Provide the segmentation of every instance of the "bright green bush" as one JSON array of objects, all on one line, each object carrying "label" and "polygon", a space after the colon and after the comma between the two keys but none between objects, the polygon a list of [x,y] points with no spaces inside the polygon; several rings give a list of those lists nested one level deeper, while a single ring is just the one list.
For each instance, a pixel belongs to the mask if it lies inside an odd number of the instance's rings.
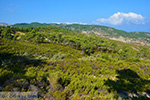
[{"label": "bright green bush", "polygon": [[59,100],[66,100],[67,98],[67,94],[64,92],[60,91],[56,91],[52,93],[51,94]]},{"label": "bright green bush", "polygon": [[34,59],[41,60],[48,60],[50,58],[43,56],[38,56]]},{"label": "bright green bush", "polygon": [[58,59],[63,59],[67,56],[66,55],[59,52],[60,53],[55,54],[50,60],[53,61],[60,60]]},{"label": "bright green bush", "polygon": [[27,78],[31,79],[36,78],[37,74],[37,72],[40,70],[38,68],[34,67],[29,67],[26,72],[25,75]]}]

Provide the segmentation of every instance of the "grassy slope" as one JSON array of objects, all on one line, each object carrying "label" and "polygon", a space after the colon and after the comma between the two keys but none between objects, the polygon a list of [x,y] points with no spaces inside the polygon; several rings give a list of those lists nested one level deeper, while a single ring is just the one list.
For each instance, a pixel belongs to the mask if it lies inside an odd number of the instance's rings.
[{"label": "grassy slope", "polygon": [[[97,99],[95,98],[103,99],[118,98],[116,92],[126,91],[129,93],[134,92],[138,92],[140,95],[140,92],[145,92],[150,90],[149,78],[150,78],[150,67],[149,57],[144,60],[135,60],[131,61],[127,60],[122,60],[118,59],[118,53],[104,52],[102,53],[99,51],[94,52],[91,56],[79,54],[83,50],[77,50],[73,48],[68,45],[63,45],[60,43],[38,43],[23,41],[17,41],[4,39],[0,38],[0,65],[1,63],[0,72],[1,70],[0,77],[0,84],[5,84],[5,82],[13,77],[19,76],[23,81],[27,80],[29,84],[34,84],[38,82],[44,81],[48,83],[42,87],[39,87],[42,92],[43,93],[48,95],[49,93],[56,98],[61,100],[70,99],[75,99],[86,98]],[[135,48],[141,52],[143,47],[131,44],[127,44],[119,42],[114,41],[119,47],[123,49],[123,46],[127,47],[135,47],[131,50],[136,52]],[[29,87],[23,88],[25,87],[15,86],[13,82],[3,88],[3,91],[10,91],[13,87],[17,87],[21,88],[20,91],[30,91]],[[54,60],[54,56],[58,54],[60,52],[62,53],[58,55],[66,54],[65,58],[62,58]],[[19,58],[15,58],[17,53],[18,55]],[[49,83],[51,87],[48,92],[49,87]],[[89,35],[94,38],[94,35]],[[46,59],[41,59],[46,56]],[[101,40],[103,38],[97,37]],[[105,42],[110,40],[104,40]],[[148,46],[144,48],[149,48]],[[19,80],[19,78],[17,82],[21,80]],[[89,36],[84,35],[87,37]]]}]

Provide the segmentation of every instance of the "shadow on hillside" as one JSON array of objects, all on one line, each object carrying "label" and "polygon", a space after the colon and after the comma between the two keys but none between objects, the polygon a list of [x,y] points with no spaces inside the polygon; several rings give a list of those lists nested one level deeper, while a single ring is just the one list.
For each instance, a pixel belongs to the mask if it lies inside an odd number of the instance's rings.
[{"label": "shadow on hillside", "polygon": [[14,77],[14,75],[18,75],[20,78],[20,76],[23,77],[25,73],[27,67],[31,66],[35,67],[41,65],[42,67],[42,63],[45,63],[40,60],[36,59],[32,59],[29,55],[25,54],[19,55],[21,54],[16,55],[8,53],[0,53],[0,84],[3,84],[4,82],[12,77]]},{"label": "shadow on hillside", "polygon": [[[126,69],[122,70],[116,70],[116,73],[119,75],[115,78],[117,78],[117,81],[111,80],[109,79],[105,81],[105,85],[109,86],[109,90],[107,91],[117,91],[118,95],[123,98],[127,98],[136,99],[140,97],[141,98],[146,99],[150,99],[150,98],[147,98],[150,96],[149,93],[150,95],[150,90],[145,87],[146,85],[150,85],[150,80],[145,80],[141,78],[140,77],[137,73],[129,69]],[[142,93],[139,93],[140,92]]]}]

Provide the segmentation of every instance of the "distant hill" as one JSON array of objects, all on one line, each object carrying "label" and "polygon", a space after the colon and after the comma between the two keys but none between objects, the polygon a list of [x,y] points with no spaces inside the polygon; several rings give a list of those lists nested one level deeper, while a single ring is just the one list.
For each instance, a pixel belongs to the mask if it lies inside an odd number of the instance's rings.
[{"label": "distant hill", "polygon": [[34,22],[30,23],[17,23],[12,26],[25,27],[35,27],[38,26],[36,27],[45,26],[51,26],[51,24],[43,23]]},{"label": "distant hill", "polygon": [[9,26],[11,24],[4,23],[0,23],[0,26]]},{"label": "distant hill", "polygon": [[29,24],[27,23],[19,23],[14,25],[14,26],[27,27],[42,26],[55,26],[71,30],[80,32],[85,33],[89,33],[98,35],[103,36],[110,39],[120,41],[127,43],[139,43],[143,45],[150,45],[150,33],[146,32],[128,32],[109,27],[97,25],[90,25],[74,24],[59,24],[53,23],[49,24],[43,23],[34,22]]}]

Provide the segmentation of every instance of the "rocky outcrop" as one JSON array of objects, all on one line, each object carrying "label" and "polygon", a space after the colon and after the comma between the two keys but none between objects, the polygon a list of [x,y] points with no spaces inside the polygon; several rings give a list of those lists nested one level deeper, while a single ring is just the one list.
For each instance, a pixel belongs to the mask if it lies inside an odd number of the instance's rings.
[{"label": "rocky outcrop", "polygon": [[10,26],[10,24],[4,23],[0,23],[0,26]]}]

